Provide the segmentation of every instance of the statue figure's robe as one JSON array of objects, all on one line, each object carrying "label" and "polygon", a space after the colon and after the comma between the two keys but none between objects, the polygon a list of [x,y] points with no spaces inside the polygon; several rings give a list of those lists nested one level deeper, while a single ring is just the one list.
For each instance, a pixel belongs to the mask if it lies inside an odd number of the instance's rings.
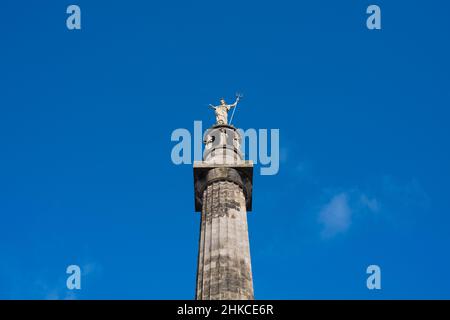
[{"label": "statue figure's robe", "polygon": [[229,105],[220,105],[216,107],[215,108],[215,112],[216,120],[217,124],[227,124],[228,122],[228,112],[231,108],[231,106]]}]

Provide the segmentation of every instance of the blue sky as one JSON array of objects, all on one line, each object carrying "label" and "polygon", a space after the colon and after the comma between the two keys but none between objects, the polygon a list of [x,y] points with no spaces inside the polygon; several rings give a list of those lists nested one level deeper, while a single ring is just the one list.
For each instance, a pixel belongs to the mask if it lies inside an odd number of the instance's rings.
[{"label": "blue sky", "polygon": [[[233,122],[243,128],[280,128],[281,171],[276,176],[254,176],[253,212],[248,217],[255,295],[256,299],[352,298],[375,299],[400,298],[450,298],[450,242],[449,151],[450,61],[448,1],[158,1],[2,1],[0,7],[0,299],[190,299],[194,298],[199,219],[194,210],[192,169],[189,165],[175,166],[170,159],[172,130],[179,128],[193,129],[193,120],[203,120],[206,127],[214,121],[208,106],[222,96],[232,99],[236,90],[246,94]],[[72,293],[65,288],[67,265],[76,264],[82,268],[82,290]],[[77,3],[82,10],[82,31],[68,31],[65,25],[67,5]],[[372,263],[382,267],[382,291],[369,291],[366,287],[366,267]],[[382,31],[369,31],[366,27],[366,7],[377,3],[382,9]]]}]

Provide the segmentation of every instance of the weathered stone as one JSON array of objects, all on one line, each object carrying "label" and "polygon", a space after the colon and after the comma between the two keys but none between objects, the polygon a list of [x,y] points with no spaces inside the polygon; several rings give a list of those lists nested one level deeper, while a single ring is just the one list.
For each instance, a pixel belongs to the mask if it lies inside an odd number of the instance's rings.
[{"label": "weathered stone", "polygon": [[[246,300],[254,298],[253,289],[247,220],[247,210],[251,210],[252,184],[252,175],[253,163],[240,160],[232,164],[220,163],[223,153],[218,153],[220,157],[214,158],[214,149],[229,150],[235,156],[241,157],[236,145],[213,145],[207,154],[207,161],[194,163],[194,175],[196,210],[201,211],[201,216],[196,293],[196,299],[233,299]],[[212,130],[222,130],[222,126],[214,126]],[[231,143],[240,140],[234,138]],[[226,129],[234,129],[230,125]]]}]

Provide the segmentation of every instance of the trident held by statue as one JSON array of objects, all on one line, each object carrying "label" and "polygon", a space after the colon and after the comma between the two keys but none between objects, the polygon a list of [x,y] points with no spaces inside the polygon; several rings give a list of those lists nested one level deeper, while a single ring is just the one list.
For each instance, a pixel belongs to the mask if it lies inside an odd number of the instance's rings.
[{"label": "trident held by statue", "polygon": [[231,124],[234,116],[235,110],[236,112],[237,105],[240,100],[243,96],[241,93],[236,93],[236,105],[234,109],[233,110],[230,120],[230,126]]}]

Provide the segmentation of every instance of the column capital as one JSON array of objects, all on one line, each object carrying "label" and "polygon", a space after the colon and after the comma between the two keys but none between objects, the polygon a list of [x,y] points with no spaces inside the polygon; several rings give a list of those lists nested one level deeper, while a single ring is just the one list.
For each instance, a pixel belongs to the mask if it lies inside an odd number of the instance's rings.
[{"label": "column capital", "polygon": [[203,192],[209,184],[218,181],[229,181],[238,184],[243,190],[246,200],[246,208],[248,212],[252,210],[253,161],[241,161],[233,165],[225,164],[213,164],[209,162],[201,161],[194,161],[193,169],[194,173],[195,211],[200,213],[202,209],[202,204]]}]

